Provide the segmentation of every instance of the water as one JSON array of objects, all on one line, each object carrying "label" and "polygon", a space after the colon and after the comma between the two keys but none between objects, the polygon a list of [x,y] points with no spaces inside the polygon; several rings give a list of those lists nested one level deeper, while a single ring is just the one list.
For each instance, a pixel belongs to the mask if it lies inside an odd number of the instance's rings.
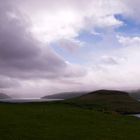
[{"label": "water", "polygon": [[33,98],[26,98],[18,99],[20,98],[16,98],[14,99],[0,99],[0,102],[15,103],[23,103],[36,102],[46,102],[57,101],[64,100],[62,99],[47,99]]},{"label": "water", "polygon": [[140,114],[135,114],[131,115],[139,118],[140,118]]}]

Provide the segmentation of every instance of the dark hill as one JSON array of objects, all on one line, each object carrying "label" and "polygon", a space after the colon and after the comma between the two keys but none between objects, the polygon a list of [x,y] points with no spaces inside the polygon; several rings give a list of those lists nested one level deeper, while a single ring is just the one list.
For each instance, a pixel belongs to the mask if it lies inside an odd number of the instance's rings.
[{"label": "dark hill", "polygon": [[51,95],[48,95],[41,98],[43,99],[67,99],[74,98],[80,96],[84,94],[86,94],[86,92],[66,92],[62,93],[59,93]]},{"label": "dark hill", "polygon": [[136,91],[132,91],[131,90],[130,95],[137,100],[140,100],[140,90],[134,90]]},{"label": "dark hill", "polygon": [[11,97],[3,93],[0,93],[0,99],[7,99],[11,98]]},{"label": "dark hill", "polygon": [[102,111],[113,111],[121,113],[140,113],[140,102],[139,102],[130,96],[127,92],[111,90],[100,90],[92,92],[91,92],[85,95],[81,96],[77,98],[74,98],[70,100],[65,101],[79,106],[85,107]]},{"label": "dark hill", "polygon": [[124,102],[125,101],[130,101],[135,100],[131,98],[127,92],[112,90],[99,90],[97,91],[91,92],[85,95],[79,97],[79,100],[87,101],[91,102],[89,101],[93,102],[93,101],[95,102],[96,101],[100,102],[98,101],[105,102],[116,102],[120,101],[118,102],[122,101]]}]

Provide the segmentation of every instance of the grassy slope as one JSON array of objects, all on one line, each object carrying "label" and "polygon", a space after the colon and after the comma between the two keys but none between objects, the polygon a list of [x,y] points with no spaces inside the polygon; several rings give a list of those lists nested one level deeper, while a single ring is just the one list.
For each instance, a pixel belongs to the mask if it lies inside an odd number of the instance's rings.
[{"label": "grassy slope", "polygon": [[140,131],[140,119],[133,117],[127,116],[123,116],[116,114],[107,114],[100,112],[98,112],[91,110],[84,109],[68,105],[61,103],[48,103],[16,104],[12,104],[0,103],[0,110],[1,113],[0,118],[0,140],[133,140],[131,139],[139,140],[140,138],[139,129]]},{"label": "grassy slope", "polygon": [[130,96],[129,95],[128,93],[120,91],[106,90],[100,90],[98,91],[92,92],[90,93],[77,98],[71,99],[64,102],[66,102],[72,104],[78,105],[84,107],[91,108],[102,111],[113,111],[121,113],[135,113],[140,112],[140,102],[139,102]]},{"label": "grassy slope", "polygon": [[[71,100],[58,102],[44,103],[36,103],[16,104],[0,103],[0,113],[1,111],[0,120],[0,140],[133,140],[131,139],[139,140],[140,138],[139,129],[140,131],[140,119],[133,117],[129,116],[125,116],[119,115],[116,111],[123,113],[134,112],[140,111],[140,103],[133,99],[128,94],[124,92],[112,91],[105,91],[101,90],[101,91],[94,92]],[[101,109],[103,112],[96,111]],[[109,114],[104,112],[109,111]]]}]

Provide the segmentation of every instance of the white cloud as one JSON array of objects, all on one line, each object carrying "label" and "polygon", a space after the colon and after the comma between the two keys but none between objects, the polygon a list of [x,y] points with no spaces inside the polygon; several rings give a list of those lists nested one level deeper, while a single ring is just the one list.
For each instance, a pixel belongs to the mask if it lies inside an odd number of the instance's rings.
[{"label": "white cloud", "polygon": [[117,36],[119,43],[120,43],[124,46],[129,47],[127,46],[132,47],[130,46],[135,47],[136,47],[140,46],[140,37],[139,36],[133,37],[127,37],[121,36]]},{"label": "white cloud", "polygon": [[[112,51],[112,53],[107,55],[101,56],[100,56],[102,61],[100,61],[97,63],[93,65],[91,63],[89,66],[90,68],[87,77],[84,79],[87,79],[87,84],[88,82],[90,86],[91,84],[89,83],[94,83],[91,85],[101,88],[108,88],[123,89],[127,90],[132,89],[139,89],[140,87],[139,85],[140,81],[140,57],[139,53],[140,51],[140,44],[139,37],[134,37],[126,36],[128,37],[123,36],[120,36],[119,35],[118,40],[124,47],[117,49],[116,48],[116,52]],[[113,66],[112,64],[113,62]],[[115,62],[115,66],[114,64]]]},{"label": "white cloud", "polygon": [[119,26],[123,24],[123,23],[115,18],[115,14],[119,14],[123,12],[123,6],[121,2],[121,0],[116,1],[112,0],[108,0],[106,3],[104,0],[97,0],[99,1],[91,0],[90,1],[84,0],[81,1],[77,0],[73,0],[69,1],[63,0],[59,0],[59,2],[55,0],[36,0],[35,2],[31,0],[27,2],[26,0],[24,1],[18,1],[20,2],[17,6],[19,7],[20,11],[28,16],[31,21],[32,25],[31,30],[40,40],[48,42],[52,42],[61,39],[68,39],[73,38],[77,36],[81,30],[89,30],[96,27],[108,27]]}]

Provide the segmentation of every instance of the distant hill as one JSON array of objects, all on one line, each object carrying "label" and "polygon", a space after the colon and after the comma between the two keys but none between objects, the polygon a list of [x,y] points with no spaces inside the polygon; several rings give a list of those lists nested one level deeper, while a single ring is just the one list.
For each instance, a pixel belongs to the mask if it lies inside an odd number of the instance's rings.
[{"label": "distant hill", "polygon": [[130,95],[137,100],[140,100],[140,90],[134,90],[136,91],[132,91],[131,90]]},{"label": "distant hill", "polygon": [[4,93],[0,93],[0,99],[7,99],[12,98]]},{"label": "distant hill", "polygon": [[65,93],[61,93],[50,95],[48,95],[41,98],[43,99],[68,99],[80,96],[85,94],[88,92],[63,92]]},{"label": "distant hill", "polygon": [[121,113],[140,113],[140,102],[139,102],[133,98],[126,92],[122,91],[110,90],[99,90],[97,91],[91,92],[85,95],[83,95],[79,97],[71,99],[66,101],[68,103],[73,104],[84,107],[91,108],[102,111],[113,111]]}]

